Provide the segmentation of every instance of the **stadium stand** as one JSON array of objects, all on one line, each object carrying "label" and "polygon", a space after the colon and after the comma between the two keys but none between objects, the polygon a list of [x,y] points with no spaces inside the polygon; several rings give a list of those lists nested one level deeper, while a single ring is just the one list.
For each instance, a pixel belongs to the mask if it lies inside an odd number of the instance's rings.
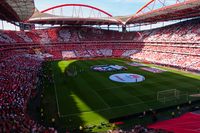
[{"label": "stadium stand", "polygon": [[158,122],[154,124],[150,125],[149,124],[149,128],[162,129],[164,129],[170,132],[171,130],[171,132],[184,133],[199,133],[200,126],[199,122],[200,124],[200,115],[198,114],[193,113],[189,112],[191,113],[187,113],[179,117],[174,119],[168,120],[162,122]]},{"label": "stadium stand", "polygon": [[23,53],[19,54],[14,53],[13,52],[13,56],[7,58],[0,62],[0,75],[1,87],[0,85],[1,96],[0,100],[1,106],[0,115],[1,113],[1,117],[2,123],[1,132],[39,132],[43,131],[50,132],[55,132],[54,128],[46,128],[43,126],[30,119],[28,115],[26,113],[27,102],[29,98],[30,97],[34,96],[33,94],[37,81],[37,75],[40,70],[40,68],[42,60],[38,58],[28,54],[21,52]]},{"label": "stadium stand", "polygon": [[161,28],[155,29],[154,30],[146,31],[141,32],[141,36],[135,40],[138,40],[136,41],[153,42],[182,42],[180,43],[187,42],[185,43],[190,42],[188,43],[194,42],[192,43],[199,42],[200,40],[199,36],[200,20],[198,19],[193,19],[195,20],[190,20],[182,22],[181,22],[177,24],[172,25]]},{"label": "stadium stand", "polygon": [[[35,96],[36,84],[39,82],[38,77],[41,73],[41,68],[43,60],[78,59],[117,57],[128,58],[136,60],[174,67],[181,69],[200,72],[200,19],[198,18],[159,28],[135,32],[122,32],[109,30],[105,30],[98,28],[83,26],[64,26],[45,29],[25,31],[19,31],[1,30],[0,35],[0,116],[1,121],[0,124],[0,132],[20,132],[24,133],[29,132],[35,133],[40,132],[56,133],[57,131],[52,127],[46,127],[38,123],[30,118],[27,113],[27,104],[29,99]],[[146,128],[140,125],[136,125],[129,131],[123,131],[122,129],[109,131],[110,133],[127,132],[139,133],[144,132],[161,133],[167,133],[172,131],[184,133],[185,132],[199,132],[200,114],[188,113],[181,117],[163,122],[159,122]],[[9,1],[3,0],[0,3],[0,18],[12,22],[26,21],[34,12],[34,0],[20,1],[21,0]],[[126,21],[129,23],[133,22],[136,18],[130,21]],[[179,13],[182,17],[184,13],[180,13],[181,9]],[[199,8],[196,0],[196,7]],[[188,9],[194,11],[195,8]],[[200,11],[196,9],[196,12]],[[161,128],[165,130],[157,129]]]},{"label": "stadium stand", "polygon": [[[123,33],[112,31],[108,31],[92,28],[85,27],[81,28],[75,27],[76,28],[70,27],[55,28],[43,30],[37,30],[25,32],[23,31],[0,31],[0,67],[1,71],[0,75],[1,85],[1,104],[1,114],[3,121],[3,132],[8,131],[13,132],[17,131],[26,132],[38,132],[46,130],[49,132],[54,132],[54,128],[46,128],[31,120],[26,114],[26,104],[29,97],[34,96],[30,93],[35,91],[33,90],[37,80],[37,73],[39,72],[42,60],[37,56],[29,55],[29,53],[34,53],[37,55],[34,49],[40,49],[39,53],[43,54],[47,53],[53,55],[53,59],[57,60],[65,58],[65,59],[84,58],[124,57],[164,65],[195,71],[200,71],[200,20],[198,19],[179,23],[177,24],[153,30],[140,32],[140,36],[132,36],[137,34],[135,32]],[[28,81],[30,78],[35,79],[33,82]],[[140,130],[148,130],[143,128]]]},{"label": "stadium stand", "polygon": [[[44,30],[35,30],[26,32],[2,31],[0,35],[1,48],[5,48],[9,49],[9,46],[12,46],[12,48],[29,48],[37,46],[47,52],[53,55],[55,59],[62,58],[61,52],[68,49],[73,48],[77,58],[90,57],[105,57],[109,56],[118,57],[126,57],[134,59],[138,59],[144,61],[148,61],[154,63],[165,65],[170,65],[172,66],[190,70],[195,70],[199,71],[200,62],[199,59],[200,47],[199,49],[200,33],[200,19],[195,19],[169,26],[152,30],[144,31],[140,32],[139,34],[135,32],[122,33],[114,31],[110,31],[98,29],[87,27],[72,27],[52,28]],[[64,45],[64,47],[60,47],[60,44]],[[53,46],[52,50],[49,45]],[[131,36],[136,35],[134,38]],[[4,45],[9,43],[10,45]],[[80,49],[79,45],[81,45],[81,49]],[[165,58],[170,57],[172,58]]]}]

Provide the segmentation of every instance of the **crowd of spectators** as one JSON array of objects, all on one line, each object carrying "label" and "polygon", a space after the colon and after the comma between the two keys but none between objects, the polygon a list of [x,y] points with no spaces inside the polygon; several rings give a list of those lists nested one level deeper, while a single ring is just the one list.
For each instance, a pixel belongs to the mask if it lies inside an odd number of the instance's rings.
[{"label": "crowd of spectators", "polygon": [[143,50],[137,53],[132,55],[131,58],[134,59],[138,59],[144,61],[146,61],[158,64],[166,65],[183,69],[190,70],[195,70],[200,71],[200,56],[195,56],[183,54],[171,53],[170,52],[168,53],[153,51],[149,51]]},{"label": "crowd of spectators", "polygon": [[91,27],[58,27],[46,29],[27,31],[26,32],[22,31],[1,31],[0,34],[0,43],[33,43],[31,42],[44,44],[51,43],[62,43],[88,41],[120,41],[143,42],[166,42],[193,43],[199,43],[200,41],[200,19],[194,19],[196,20],[191,20],[164,27],[151,30],[142,31],[134,32],[136,31],[130,32],[121,32],[109,30],[100,29]]},{"label": "crowd of spectators", "polygon": [[24,133],[33,132],[51,132],[53,133],[57,131],[53,128],[47,128],[39,124],[30,118],[27,114],[26,109],[29,98],[33,96],[33,92],[35,88],[37,81],[38,81],[37,76],[40,69],[41,64],[42,60],[34,56],[34,57],[30,55],[26,54],[16,54],[0,62],[0,84],[1,82],[0,91],[0,115],[1,123],[0,132],[16,132],[16,133],[20,132]]},{"label": "crowd of spectators", "polygon": [[1,31],[0,34],[0,42],[5,43],[15,43],[15,40],[13,38],[9,36],[10,35],[5,33],[7,32]]},{"label": "crowd of spectators", "polygon": [[16,34],[20,39],[21,37],[23,43],[23,41],[27,43],[32,43],[34,41],[29,37],[28,37],[26,33],[22,31],[23,32],[16,32]]},{"label": "crowd of spectators", "polygon": [[[123,45],[119,45],[119,46],[114,48],[110,47],[111,48],[100,46],[102,47],[98,47],[90,45],[88,46],[90,47],[75,47],[72,49],[66,49],[62,47],[59,49],[54,50],[54,52],[49,52],[54,55],[56,59],[60,58],[64,58],[63,57],[67,59],[72,58],[86,58],[107,57],[122,57],[141,60],[142,61],[146,61],[158,64],[166,65],[170,65],[174,67],[190,70],[195,70],[200,71],[200,49],[197,47],[189,47],[169,46],[154,45],[156,44],[152,45],[146,45],[142,47],[137,45],[132,45],[131,47],[133,48],[126,48],[130,46]],[[59,53],[63,53],[64,51],[64,56]]]},{"label": "crowd of spectators", "polygon": [[157,28],[157,29],[140,32],[140,33],[138,36],[138,38],[134,38],[135,41],[152,42],[195,42],[193,43],[198,42],[199,44],[200,40],[200,19],[196,19],[194,20],[190,20],[182,22],[172,25],[167,26],[162,28]]},{"label": "crowd of spectators", "polygon": [[[200,71],[200,19],[194,20],[179,23],[174,25],[147,31],[123,33],[115,31],[104,30],[88,27],[63,27],[40,30],[26,31],[28,32],[20,31],[0,31],[0,111],[0,117],[2,121],[1,124],[0,132],[56,132],[54,128],[47,128],[37,123],[26,114],[26,108],[28,99],[34,94],[30,92],[34,91],[37,81],[37,75],[40,70],[42,61],[41,59],[31,55],[29,50],[34,48],[41,49],[45,53],[53,54],[53,59],[72,58],[85,58],[108,57],[124,57],[146,61],[158,64],[168,65],[189,70],[195,70]],[[133,133],[139,133],[141,128],[135,126]]]}]

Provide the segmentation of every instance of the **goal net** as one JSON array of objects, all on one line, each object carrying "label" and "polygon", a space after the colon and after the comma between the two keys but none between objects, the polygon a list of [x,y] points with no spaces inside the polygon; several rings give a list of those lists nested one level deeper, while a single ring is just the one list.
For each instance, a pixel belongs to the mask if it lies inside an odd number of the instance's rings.
[{"label": "goal net", "polygon": [[171,90],[158,91],[157,94],[157,101],[164,102],[174,100],[176,100],[180,98],[180,91],[176,89],[169,89]]}]

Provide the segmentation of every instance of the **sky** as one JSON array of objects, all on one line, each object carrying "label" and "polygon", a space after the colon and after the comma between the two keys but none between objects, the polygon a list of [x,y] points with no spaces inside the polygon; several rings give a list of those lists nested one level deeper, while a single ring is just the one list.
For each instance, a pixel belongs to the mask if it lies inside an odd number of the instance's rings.
[{"label": "sky", "polygon": [[93,6],[101,9],[113,15],[114,16],[129,15],[134,14],[144,5],[150,1],[151,0],[35,0],[35,4],[36,8],[40,10],[40,11],[48,8],[54,6],[62,4],[84,4]]},{"label": "sky", "polygon": [[[114,16],[118,16],[133,15],[142,7],[151,0],[34,0],[36,8],[40,11],[44,10],[57,5],[66,4],[83,4],[93,6],[103,10]],[[19,28],[12,25],[6,22],[3,22],[5,26],[2,26],[0,23],[0,29],[4,29],[11,30],[9,29],[15,30],[19,30]],[[167,5],[175,4],[176,0],[168,0],[166,1]],[[156,1],[159,3],[155,3],[155,8],[157,7],[161,7],[158,5],[160,4],[158,0]],[[143,26],[145,27],[141,29],[143,29],[150,28],[147,26]],[[158,24],[158,26],[162,26],[162,24]],[[87,13],[89,12],[85,11],[86,14],[89,14]],[[69,9],[67,9],[69,15]],[[179,0],[182,1],[184,0]],[[64,12],[66,12],[65,10]],[[157,27],[156,25],[155,27]]]},{"label": "sky", "polygon": [[[36,8],[40,11],[57,5],[64,4],[84,4],[96,7],[105,11],[115,16],[132,15],[136,13],[141,7],[150,1],[151,0],[34,0]],[[11,24],[4,21],[4,25],[3,27],[1,23],[0,25],[0,29],[9,30],[19,30],[19,28],[12,25]]]}]

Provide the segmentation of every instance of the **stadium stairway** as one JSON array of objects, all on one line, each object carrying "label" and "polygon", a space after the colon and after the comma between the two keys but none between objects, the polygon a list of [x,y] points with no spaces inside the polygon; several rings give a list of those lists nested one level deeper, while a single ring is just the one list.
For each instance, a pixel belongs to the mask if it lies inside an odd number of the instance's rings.
[{"label": "stadium stairway", "polygon": [[189,112],[191,113],[187,113],[177,118],[172,119],[160,122],[158,122],[154,124],[148,126],[149,128],[158,129],[163,129],[169,131],[171,131],[175,133],[200,133],[200,114],[196,113],[195,113]]}]

